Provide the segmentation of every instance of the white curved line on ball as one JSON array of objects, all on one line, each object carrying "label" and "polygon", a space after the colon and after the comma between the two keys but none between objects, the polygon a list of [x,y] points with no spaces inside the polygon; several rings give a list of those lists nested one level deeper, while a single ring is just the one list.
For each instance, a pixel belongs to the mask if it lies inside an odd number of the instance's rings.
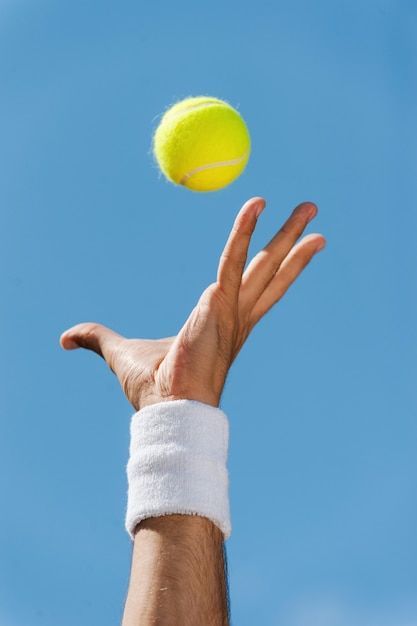
[{"label": "white curved line on ball", "polygon": [[206,170],[213,169],[226,166],[237,165],[246,159],[249,153],[245,153],[245,154],[237,158],[224,161],[215,162],[197,167],[187,173],[180,179],[179,184],[184,185],[190,178],[196,174]]}]

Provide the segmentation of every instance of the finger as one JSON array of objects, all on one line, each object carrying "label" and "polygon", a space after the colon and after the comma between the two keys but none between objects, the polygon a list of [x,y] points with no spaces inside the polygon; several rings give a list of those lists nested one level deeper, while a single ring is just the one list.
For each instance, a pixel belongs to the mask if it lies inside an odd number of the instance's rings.
[{"label": "finger", "polygon": [[288,219],[281,228],[265,247],[255,256],[249,264],[243,275],[240,295],[242,304],[247,310],[251,310],[271,280],[275,275],[282,262],[303,232],[308,223],[317,215],[317,209],[316,205],[310,202],[304,202],[297,206]]},{"label": "finger", "polygon": [[228,296],[237,297],[242,279],[242,274],[246,261],[250,240],[256,225],[257,219],[261,212],[265,206],[265,199],[258,197],[254,197],[246,202],[238,213],[220,259],[218,268],[217,281],[219,285]]},{"label": "finger", "polygon": [[319,234],[312,234],[306,236],[297,244],[293,248],[284,260],[276,274],[270,282],[256,303],[250,315],[250,326],[253,327],[273,305],[281,299],[290,286],[301,273],[311,260],[315,254],[324,248],[326,242],[323,236]]},{"label": "finger", "polygon": [[88,322],[79,324],[69,329],[62,334],[60,338],[60,344],[66,350],[71,350],[79,348],[84,348],[95,352],[106,360],[106,361],[112,368],[113,355],[124,339],[123,337],[112,330],[100,324]]}]

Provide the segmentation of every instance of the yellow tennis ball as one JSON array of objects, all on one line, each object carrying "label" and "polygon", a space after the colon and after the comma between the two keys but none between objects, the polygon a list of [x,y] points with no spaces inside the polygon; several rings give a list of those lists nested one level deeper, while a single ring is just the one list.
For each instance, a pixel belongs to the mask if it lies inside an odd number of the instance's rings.
[{"label": "yellow tennis ball", "polygon": [[170,181],[196,191],[211,191],[223,188],[236,179],[245,169],[250,153],[250,137],[246,124],[236,109],[224,101],[213,97],[191,97],[178,102],[166,111],[154,135],[153,148],[155,157],[163,173]]}]

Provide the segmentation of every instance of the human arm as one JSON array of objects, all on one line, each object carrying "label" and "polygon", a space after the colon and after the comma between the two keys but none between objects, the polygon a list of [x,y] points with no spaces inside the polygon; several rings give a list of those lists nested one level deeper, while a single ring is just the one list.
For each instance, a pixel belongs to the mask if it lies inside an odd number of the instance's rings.
[{"label": "human arm", "polygon": [[228,626],[228,601],[226,571],[226,558],[222,533],[218,527],[205,517],[194,515],[168,515],[143,520],[138,527],[134,540],[130,580],[123,621],[123,626],[133,626],[153,624],[193,626],[199,624],[210,626]]},{"label": "human arm", "polygon": [[[218,408],[228,370],[249,334],[258,321],[283,295],[311,259],[325,245],[322,235],[310,235],[297,242],[307,224],[316,215],[316,206],[310,203],[304,203],[298,206],[284,225],[262,251],[258,253],[244,271],[250,239],[265,202],[260,198],[254,198],[245,204],[237,216],[219,263],[217,278],[204,292],[177,336],[158,340],[128,339],[101,325],[89,323],[75,326],[64,333],[61,339],[62,346],[67,349],[82,347],[93,350],[102,356],[117,376],[127,397],[137,411],[154,404],[179,399],[194,400]],[[143,594],[143,589],[151,585],[156,597],[168,578],[173,580],[172,569],[179,565],[172,557],[165,560],[166,567],[164,576],[158,568],[168,553],[162,541],[150,543],[153,547],[147,557],[152,569],[146,568],[144,559],[145,549],[136,548],[136,541],[142,531],[136,530],[135,546],[129,595],[125,613],[133,622],[124,622],[124,626],[179,623],[186,625],[190,606],[188,594],[190,579],[184,579],[175,596],[175,607],[183,611],[177,622],[169,621],[173,606],[167,607],[168,615],[160,604],[155,605],[155,618],[143,617],[148,609],[149,594]],[[222,617],[216,622],[210,622],[212,610],[205,614],[200,611],[209,604],[206,591],[217,588],[216,598],[223,594],[226,588],[224,578],[215,576],[216,568],[209,568],[211,576],[197,599],[200,623],[222,625],[227,618],[225,614],[226,601],[222,603]],[[208,542],[210,554],[217,564],[217,571],[221,570],[220,553],[213,543]],[[197,543],[202,544],[207,537],[207,525],[197,529]],[[183,549],[180,558],[184,571],[191,550]],[[146,574],[140,578],[143,587],[132,583],[139,571]],[[191,545],[195,534],[183,536],[186,546]],[[145,532],[138,544],[144,546]],[[174,521],[178,526],[181,522],[177,516]],[[143,520],[137,529],[145,528]]]}]

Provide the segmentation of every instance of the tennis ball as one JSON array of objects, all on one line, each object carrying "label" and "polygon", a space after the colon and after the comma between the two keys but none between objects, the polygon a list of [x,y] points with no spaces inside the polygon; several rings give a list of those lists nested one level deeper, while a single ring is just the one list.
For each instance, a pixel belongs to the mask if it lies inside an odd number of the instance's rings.
[{"label": "tennis ball", "polygon": [[170,181],[196,191],[213,191],[225,187],[237,178],[245,169],[250,153],[250,136],[244,120],[236,110],[226,102],[216,98],[203,96],[187,98],[175,104],[166,111],[154,135],[153,146],[154,155],[162,172]]}]

